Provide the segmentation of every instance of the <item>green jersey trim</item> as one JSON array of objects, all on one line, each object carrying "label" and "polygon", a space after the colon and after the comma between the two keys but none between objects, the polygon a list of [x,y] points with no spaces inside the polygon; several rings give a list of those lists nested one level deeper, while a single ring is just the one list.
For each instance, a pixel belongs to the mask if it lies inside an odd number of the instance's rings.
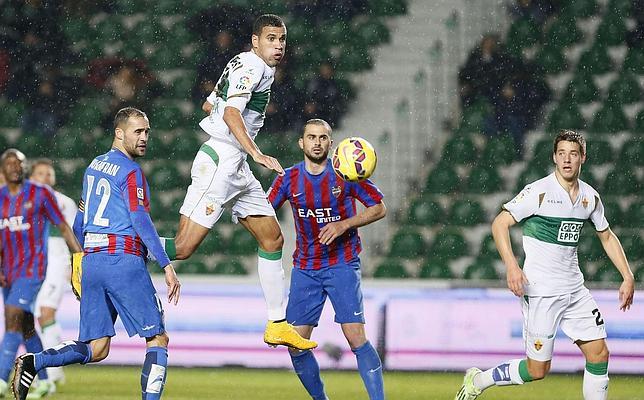
[{"label": "green jersey trim", "polygon": [[270,100],[270,92],[271,94],[270,88],[266,90],[252,93],[251,97],[246,106],[247,109],[263,114],[265,113],[268,104]]},{"label": "green jersey trim", "polygon": [[200,148],[200,152],[201,151],[205,153],[212,159],[216,166],[217,164],[218,166],[219,157],[215,150],[211,147],[208,145],[204,143]]},{"label": "green jersey trim", "polygon": [[229,85],[229,81],[227,77],[218,85],[217,90],[217,96],[221,98],[225,101],[227,100],[227,93]]},{"label": "green jersey trim", "polygon": [[547,216],[534,215],[523,221],[523,235],[548,243],[566,246],[577,247],[579,239],[585,220],[577,218],[547,217]]},{"label": "green jersey trim", "polygon": [[60,230],[58,227],[58,226],[52,224],[50,227],[49,233],[49,237],[62,237],[61,231]]}]

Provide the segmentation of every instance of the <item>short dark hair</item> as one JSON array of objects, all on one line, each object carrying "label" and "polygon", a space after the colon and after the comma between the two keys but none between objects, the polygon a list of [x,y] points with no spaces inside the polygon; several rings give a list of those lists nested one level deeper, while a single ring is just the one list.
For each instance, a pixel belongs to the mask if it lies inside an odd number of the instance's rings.
[{"label": "short dark hair", "polygon": [[272,27],[285,27],[285,23],[280,16],[273,14],[263,14],[256,19],[253,24],[253,32],[252,30],[253,35],[260,36],[263,28],[267,26]]},{"label": "short dark hair", "polygon": [[304,132],[307,126],[310,125],[316,125],[321,126],[327,129],[329,136],[332,132],[332,129],[329,123],[322,119],[316,118],[312,119],[310,119],[306,121],[302,129],[302,136],[304,136]]},{"label": "short dark hair", "polygon": [[26,161],[26,156],[19,150],[14,148],[10,148],[6,150],[0,156],[0,163],[3,163],[6,159],[10,157],[14,157],[23,162]]},{"label": "short dark hair", "polygon": [[115,116],[113,125],[114,129],[120,127],[122,123],[126,122],[131,116],[147,117],[146,113],[136,108],[132,107],[126,107],[121,109],[117,112]]},{"label": "short dark hair", "polygon": [[36,167],[40,165],[45,165],[49,167],[54,168],[53,162],[51,159],[47,158],[39,158],[32,162],[31,161],[30,170],[30,175],[33,175],[34,172]]},{"label": "short dark hair", "polygon": [[562,129],[557,136],[554,141],[553,148],[553,154],[557,153],[557,147],[559,142],[563,141],[567,141],[572,142],[579,144],[581,150],[581,154],[584,155],[586,154],[586,141],[581,133],[571,130],[566,129]]}]

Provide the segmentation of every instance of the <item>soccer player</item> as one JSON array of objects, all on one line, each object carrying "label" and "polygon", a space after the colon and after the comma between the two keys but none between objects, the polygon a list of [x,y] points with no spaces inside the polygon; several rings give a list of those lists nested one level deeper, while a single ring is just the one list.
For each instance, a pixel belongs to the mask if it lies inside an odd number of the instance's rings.
[{"label": "soccer player", "polygon": [[[50,228],[48,244],[47,270],[44,281],[36,299],[36,314],[40,328],[40,337],[44,348],[52,347],[61,342],[61,328],[56,319],[56,313],[65,292],[69,287],[71,272],[71,256],[67,247],[59,232]],[[56,176],[52,161],[45,158],[34,161],[31,165],[30,179],[44,185],[48,185],[53,189],[56,183]],[[77,211],[76,202],[55,189],[54,194],[59,208],[67,224],[72,227]],[[51,381],[55,383],[64,382],[64,373],[61,367],[47,369],[47,373]]]},{"label": "soccer player", "polygon": [[[0,188],[0,253],[2,269],[0,276],[0,284],[3,288],[5,327],[5,333],[0,346],[0,396],[4,396],[8,388],[8,380],[19,345],[24,342],[28,351],[40,352],[43,347],[34,325],[34,302],[44,280],[47,267],[47,235],[49,223],[57,225],[70,251],[77,252],[82,251],[70,227],[65,221],[57,204],[54,194],[50,188],[24,178],[26,157],[17,149],[8,149],[0,157],[0,165],[7,186]],[[45,370],[39,374],[39,384],[35,388],[34,397],[45,395],[52,389]]]},{"label": "soccer player", "polygon": [[114,140],[110,151],[95,158],[85,171],[81,199],[73,228],[84,249],[80,298],[80,329],[78,341],[68,341],[44,351],[24,354],[16,360],[16,372],[11,386],[17,399],[23,400],[35,374],[45,368],[100,361],[108,357],[111,337],[115,335],[114,323],[118,314],[130,337],[136,334],[146,339],[147,350],[141,376],[142,399],[160,399],[166,377],[168,336],[165,331],[162,306],[145,265],[146,247],[163,268],[168,289],[168,301],[177,304],[180,293],[180,285],[173,267],[164,251],[149,214],[150,193],[143,172],[134,159],[144,156],[149,136],[150,125],[145,112],[129,107],[117,111],[114,121]]},{"label": "soccer player", "polygon": [[[579,179],[581,168],[586,159],[586,144],[582,134],[568,130],[562,130],[555,139],[553,149],[554,173],[527,185],[514,199],[504,204],[502,210],[492,223],[492,233],[498,250],[507,270],[507,284],[512,293],[521,298],[524,321],[524,335],[527,358],[506,361],[484,372],[474,367],[467,370],[463,384],[456,396],[455,400],[473,400],[490,386],[517,385],[544,378],[550,369],[555,336],[559,327],[580,349],[586,360],[583,382],[583,396],[585,400],[603,400],[607,398],[609,378],[607,373],[609,353],[605,340],[606,336],[605,324],[598,306],[586,287],[578,264],[577,247],[583,223],[588,220],[592,223],[607,255],[624,278],[619,290],[620,308],[623,312],[631,308],[634,292],[634,278],[619,240],[610,228],[604,214],[604,207],[597,191]],[[518,222],[523,223],[523,246],[526,256],[523,271],[512,251],[508,229]]]},{"label": "soccer player", "polygon": [[[361,287],[360,253],[361,242],[356,229],[383,218],[386,213],[382,192],[369,180],[358,183],[345,182],[334,173],[328,154],[331,143],[331,127],[322,119],[313,119],[306,122],[299,144],[304,154],[304,161],[287,169],[284,175],[276,178],[268,192],[269,200],[276,210],[287,200],[291,203],[297,235],[295,251],[293,255],[294,268],[291,276],[290,293],[286,311],[287,319],[303,337],[310,338],[314,328],[318,323],[325,302],[328,295],[336,314],[335,321],[339,324],[356,358],[361,377],[371,400],[384,399],[384,390],[381,361],[378,354],[366,337]],[[319,400],[327,399],[316,358],[310,350],[289,349],[295,371],[312,399]],[[363,211],[356,213],[356,199],[366,207]]]},{"label": "soccer player", "polygon": [[260,184],[251,171],[246,159],[249,154],[255,162],[280,174],[285,173],[276,159],[262,153],[253,140],[264,123],[264,115],[269,99],[276,66],[284,56],[286,43],[286,27],[281,18],[270,13],[257,18],[253,25],[252,50],[237,55],[227,64],[213,92],[209,95],[202,108],[209,115],[200,122],[200,127],[212,137],[200,147],[193,163],[191,172],[192,182],[188,189],[182,206],[178,231],[174,239],[164,239],[164,246],[171,259],[186,259],[194,252],[223,213],[225,207],[231,207],[234,221],[241,223],[258,241],[258,272],[268,311],[268,321],[263,340],[271,346],[284,345],[301,349],[308,349],[317,346],[315,342],[303,339],[285,320],[285,301],[286,291],[282,259],[283,237],[273,209],[266,199],[266,195]]}]

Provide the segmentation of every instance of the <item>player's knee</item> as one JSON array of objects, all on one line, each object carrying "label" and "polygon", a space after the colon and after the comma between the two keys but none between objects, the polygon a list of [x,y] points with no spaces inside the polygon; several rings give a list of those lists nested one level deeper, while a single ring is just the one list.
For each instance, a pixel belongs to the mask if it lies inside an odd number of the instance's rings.
[{"label": "player's knee", "polygon": [[600,351],[593,355],[592,360],[588,360],[591,362],[607,362],[609,359],[610,354],[609,350],[607,346],[603,346]]},{"label": "player's knee", "polygon": [[261,249],[267,252],[272,252],[281,251],[283,247],[284,241],[283,236],[280,229],[278,231],[268,237],[260,239],[258,244]]},{"label": "player's knee", "polygon": [[150,345],[158,347],[163,347],[167,348],[169,344],[169,336],[165,332],[156,336],[150,341],[147,343]]},{"label": "player's knee", "polygon": [[196,250],[198,244],[193,243],[185,236],[181,235],[177,235],[175,239],[176,260],[184,260],[190,257]]},{"label": "player's knee", "polygon": [[98,347],[96,348],[92,347],[92,357],[90,361],[91,362],[99,362],[105,359],[109,354],[109,348],[110,347],[107,346],[103,347]]}]

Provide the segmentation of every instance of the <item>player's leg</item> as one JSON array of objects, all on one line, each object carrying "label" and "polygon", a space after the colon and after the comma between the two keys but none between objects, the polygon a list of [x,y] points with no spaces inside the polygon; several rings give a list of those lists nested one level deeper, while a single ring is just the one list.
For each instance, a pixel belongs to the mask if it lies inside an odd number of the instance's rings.
[{"label": "player's leg", "polygon": [[167,366],[168,352],[167,350],[169,339],[165,332],[146,339],[146,354],[141,375],[142,400],[157,400],[161,398],[167,374]]},{"label": "player's leg", "polygon": [[583,385],[583,395],[585,400],[605,400],[608,396],[608,387],[609,383],[608,370],[609,351],[605,339],[600,339],[586,342],[580,340],[576,343],[582,351],[586,360],[586,364],[584,372]]},{"label": "player's leg", "polygon": [[384,385],[382,365],[381,360],[378,353],[371,343],[367,340],[363,323],[343,323],[342,328],[343,332],[357,360],[358,369],[368,394],[371,400],[384,399]]},{"label": "player's leg", "polygon": [[[34,315],[30,313],[25,313],[23,320],[22,331],[25,347],[27,353],[35,354],[43,351],[43,346],[39,336],[36,332],[35,327]],[[55,385],[50,380],[46,369],[42,369],[37,372],[38,379],[37,386],[36,384],[29,395],[30,398],[41,398],[46,396],[55,392]]]},{"label": "player's leg", "polygon": [[164,246],[169,256],[172,256],[173,247],[174,245],[174,255],[171,259],[183,260],[188,258],[196,251],[198,247],[203,241],[211,229],[205,227],[192,220],[184,215],[180,215],[179,228],[174,239],[174,243],[171,239],[164,238]]},{"label": "player's leg", "polygon": [[0,348],[0,395],[4,396],[8,389],[9,376],[13,367],[15,357],[19,347],[23,340],[22,333],[22,321],[24,314],[24,310],[18,307],[7,304],[7,296],[5,296],[4,316],[5,318],[5,331]]},{"label": "player's leg", "polygon": [[[326,298],[319,275],[319,271],[306,271],[294,268],[291,278],[289,298],[286,311],[286,316],[289,323],[298,324],[294,327],[303,338],[310,339],[314,327],[318,323]],[[303,385],[313,400],[327,400],[318,362],[311,350],[299,350],[290,348],[289,352],[294,370]]]}]

